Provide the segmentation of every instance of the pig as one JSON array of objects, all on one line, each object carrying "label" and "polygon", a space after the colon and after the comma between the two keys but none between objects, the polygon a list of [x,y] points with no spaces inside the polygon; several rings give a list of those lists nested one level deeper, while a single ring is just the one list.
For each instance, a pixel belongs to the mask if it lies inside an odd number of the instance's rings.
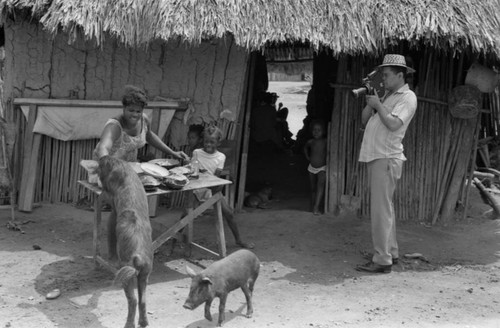
[{"label": "pig", "polygon": [[253,315],[252,296],[255,282],[258,276],[260,268],[260,262],[256,255],[248,250],[243,249],[237,251],[222,259],[213,263],[204,270],[197,274],[190,267],[186,266],[186,270],[188,274],[192,279],[189,295],[183,307],[187,309],[194,310],[201,304],[205,302],[205,318],[212,322],[212,317],[210,311],[211,304],[214,298],[219,297],[219,314],[217,326],[221,326],[225,318],[225,305],[228,293],[238,288],[241,288],[245,296],[247,304],[247,310],[246,317],[249,318]]},{"label": "pig", "polygon": [[98,160],[99,165],[97,170],[102,184],[104,194],[111,203],[113,209],[108,220],[108,241],[111,254],[117,256],[120,267],[115,276],[115,281],[122,284],[128,303],[128,313],[125,328],[134,328],[137,302],[134,292],[134,280],[137,280],[137,284],[139,303],[139,326],[145,328],[148,324],[145,294],[149,276],[152,270],[153,261],[152,231],[149,219],[147,197],[142,183],[130,164],[110,156],[104,156]]}]

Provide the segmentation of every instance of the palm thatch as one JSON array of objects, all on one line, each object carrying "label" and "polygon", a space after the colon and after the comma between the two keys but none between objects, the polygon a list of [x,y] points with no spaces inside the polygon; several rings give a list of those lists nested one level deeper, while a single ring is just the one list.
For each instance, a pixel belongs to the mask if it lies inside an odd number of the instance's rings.
[{"label": "palm thatch", "polygon": [[453,49],[460,51],[468,48],[477,53],[491,54],[500,59],[500,0],[296,0],[160,0],[154,1],[125,0],[0,0],[0,9],[3,17],[20,9],[29,10],[51,34],[64,30],[74,39],[81,30],[87,39],[93,39],[101,45],[106,35],[112,35],[130,46],[141,46],[157,38],[164,39],[180,38],[195,44],[209,38],[221,38],[230,33],[237,44],[251,50],[263,48],[268,42],[308,42],[313,48],[328,47],[336,54],[356,54],[381,52],[389,46],[402,40],[408,41],[412,46],[429,45],[439,49]]}]

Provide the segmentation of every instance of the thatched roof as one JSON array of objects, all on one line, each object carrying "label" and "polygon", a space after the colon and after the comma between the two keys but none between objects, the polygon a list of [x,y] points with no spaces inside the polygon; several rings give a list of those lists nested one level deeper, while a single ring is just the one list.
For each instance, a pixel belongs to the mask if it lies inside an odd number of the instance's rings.
[{"label": "thatched roof", "polygon": [[256,0],[159,0],[153,1],[135,0],[0,0],[0,11],[5,14],[14,13],[18,10],[28,10],[49,32],[56,33],[62,29],[74,37],[79,30],[89,39],[94,39],[101,44],[108,33],[117,37],[130,46],[140,46],[158,38],[164,39],[179,38],[195,44],[206,38],[221,38],[230,33],[237,44],[248,49],[260,49],[269,42],[307,42],[315,49],[324,46],[331,48],[335,54],[343,53],[354,54],[381,51],[391,44],[406,39],[414,46],[426,44],[442,49],[465,49],[469,47],[474,52],[492,54],[500,59],[500,0]]}]

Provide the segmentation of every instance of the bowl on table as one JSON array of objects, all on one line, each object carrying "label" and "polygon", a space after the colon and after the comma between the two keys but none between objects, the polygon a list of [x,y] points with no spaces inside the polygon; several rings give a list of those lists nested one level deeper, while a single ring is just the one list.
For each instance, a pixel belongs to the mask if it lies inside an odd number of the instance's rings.
[{"label": "bowl on table", "polygon": [[160,185],[160,181],[159,181],[151,175],[143,174],[144,175],[140,175],[140,180],[146,192],[152,192],[157,190],[157,189]]},{"label": "bowl on table", "polygon": [[185,187],[189,182],[189,180],[185,175],[172,173],[168,176],[162,179],[161,183],[159,187],[163,189],[172,190],[179,190]]}]

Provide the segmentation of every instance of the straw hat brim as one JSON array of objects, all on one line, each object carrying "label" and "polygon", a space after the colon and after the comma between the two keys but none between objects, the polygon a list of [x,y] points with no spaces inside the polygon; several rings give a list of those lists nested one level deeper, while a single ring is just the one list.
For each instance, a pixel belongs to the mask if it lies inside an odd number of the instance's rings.
[{"label": "straw hat brim", "polygon": [[383,65],[379,65],[378,68],[386,67],[390,66],[394,66],[403,67],[407,69],[407,74],[411,74],[416,72],[415,69],[412,68],[405,65],[397,64],[381,64]]}]

